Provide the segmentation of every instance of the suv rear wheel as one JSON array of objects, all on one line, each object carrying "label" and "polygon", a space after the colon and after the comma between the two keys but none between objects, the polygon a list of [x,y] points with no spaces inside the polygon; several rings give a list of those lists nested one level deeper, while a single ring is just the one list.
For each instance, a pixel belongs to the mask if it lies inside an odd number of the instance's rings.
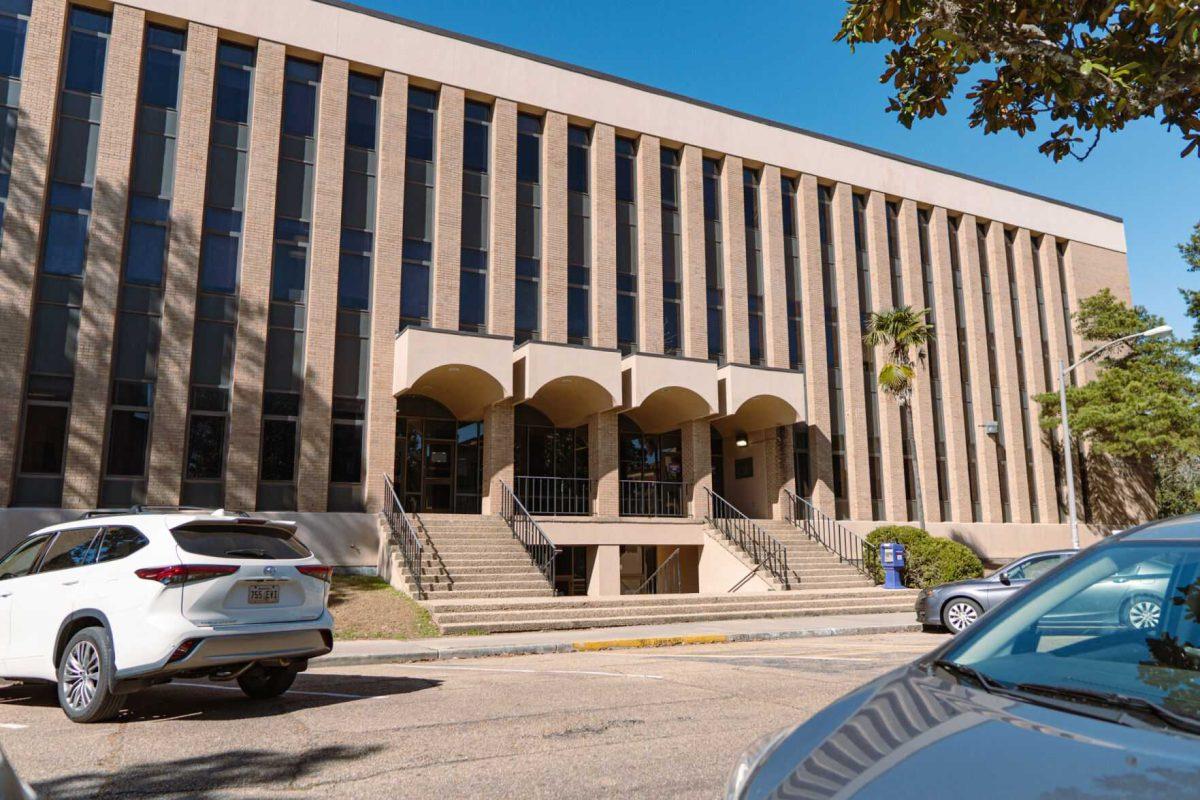
[{"label": "suv rear wheel", "polygon": [[110,719],[119,712],[122,697],[113,693],[113,652],[104,628],[90,627],[79,631],[68,642],[58,665],[58,700],[65,714],[73,721],[81,723],[101,722]]},{"label": "suv rear wheel", "polygon": [[297,674],[296,670],[289,667],[265,667],[257,666],[248,670],[237,678],[237,682],[244,693],[252,699],[269,699],[277,697],[285,693],[291,686]]}]

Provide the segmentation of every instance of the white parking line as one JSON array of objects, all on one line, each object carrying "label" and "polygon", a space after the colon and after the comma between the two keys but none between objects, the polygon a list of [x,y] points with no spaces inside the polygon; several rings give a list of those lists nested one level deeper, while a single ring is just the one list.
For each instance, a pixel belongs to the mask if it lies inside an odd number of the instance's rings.
[{"label": "white parking line", "polygon": [[[285,694],[290,695],[300,695],[329,697],[347,699],[379,699],[380,696],[361,695],[344,693],[304,691],[300,690],[290,690]],[[172,682],[172,686],[181,686],[185,687],[209,689],[223,691],[232,691],[241,692],[241,688],[211,684],[202,684],[192,683]]]},{"label": "white parking line", "polygon": [[10,723],[0,723],[0,728],[10,730],[19,730],[27,728],[27,726],[22,724]]},{"label": "white parking line", "polygon": [[404,670],[415,669],[425,669],[438,671],[445,670],[456,670],[527,674],[570,675],[631,678],[653,680],[663,680],[663,676],[631,673],[573,670],[548,670],[462,666],[414,664],[403,664],[396,667]]}]

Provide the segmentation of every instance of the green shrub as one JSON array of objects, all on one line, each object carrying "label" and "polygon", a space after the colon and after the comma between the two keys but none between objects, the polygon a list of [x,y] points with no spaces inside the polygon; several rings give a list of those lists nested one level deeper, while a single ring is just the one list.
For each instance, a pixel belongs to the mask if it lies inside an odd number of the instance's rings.
[{"label": "green shrub", "polygon": [[884,574],[878,558],[878,546],[885,542],[899,542],[906,547],[907,567],[904,573],[904,583],[911,588],[925,588],[959,580],[981,577],[983,573],[983,565],[977,555],[967,546],[949,539],[933,537],[921,529],[909,526],[883,526],[873,531],[867,536],[864,557],[868,573],[878,585],[884,581]]},{"label": "green shrub", "polygon": [[866,536],[866,546],[864,556],[864,564],[870,577],[878,584],[882,584],[884,580],[884,573],[879,561],[879,545],[885,542],[898,542],[904,545],[907,551],[912,552],[919,542],[931,538],[927,532],[916,527],[899,525],[890,525],[877,528]]}]

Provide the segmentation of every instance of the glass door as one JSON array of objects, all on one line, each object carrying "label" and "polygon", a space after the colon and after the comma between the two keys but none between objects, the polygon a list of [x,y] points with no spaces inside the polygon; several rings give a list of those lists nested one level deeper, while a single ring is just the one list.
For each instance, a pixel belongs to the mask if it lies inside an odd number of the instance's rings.
[{"label": "glass door", "polygon": [[453,485],[455,442],[451,440],[426,440],[424,464],[422,512],[448,513],[453,511]]}]

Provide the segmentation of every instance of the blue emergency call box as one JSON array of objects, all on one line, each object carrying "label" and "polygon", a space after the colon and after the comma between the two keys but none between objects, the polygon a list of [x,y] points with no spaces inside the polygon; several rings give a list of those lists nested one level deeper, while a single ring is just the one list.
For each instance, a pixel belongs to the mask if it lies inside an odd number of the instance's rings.
[{"label": "blue emergency call box", "polygon": [[879,559],[885,575],[884,589],[904,589],[900,574],[906,565],[906,551],[903,544],[896,542],[884,542],[879,545]]}]

